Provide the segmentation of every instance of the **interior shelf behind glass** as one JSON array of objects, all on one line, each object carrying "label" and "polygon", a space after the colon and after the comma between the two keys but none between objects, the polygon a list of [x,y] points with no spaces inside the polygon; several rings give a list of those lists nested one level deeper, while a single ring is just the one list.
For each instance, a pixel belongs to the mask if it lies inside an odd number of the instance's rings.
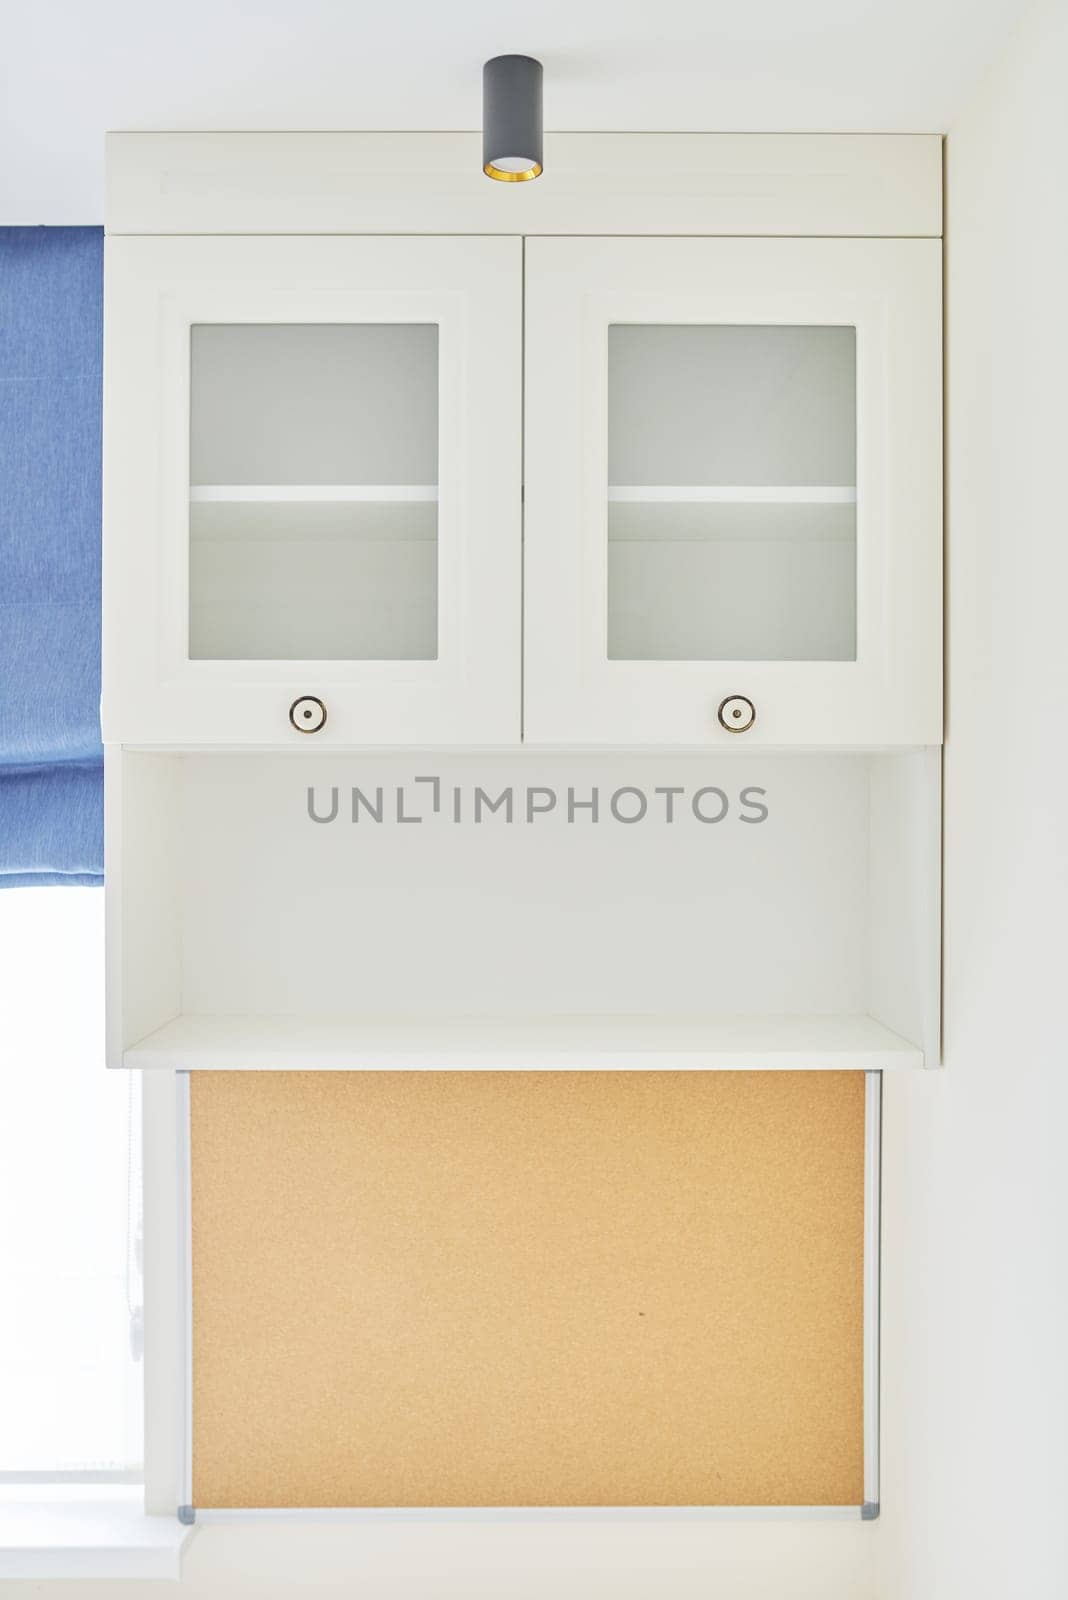
[{"label": "interior shelf behind glass", "polygon": [[190,490],[190,504],[223,503],[246,503],[373,502],[398,502],[403,501],[436,502],[438,498],[438,485],[425,484],[194,484]]},{"label": "interior shelf behind glass", "polygon": [[691,485],[642,484],[638,485],[610,485],[608,491],[609,503],[715,503],[856,504],[857,495],[855,487],[834,485]]}]

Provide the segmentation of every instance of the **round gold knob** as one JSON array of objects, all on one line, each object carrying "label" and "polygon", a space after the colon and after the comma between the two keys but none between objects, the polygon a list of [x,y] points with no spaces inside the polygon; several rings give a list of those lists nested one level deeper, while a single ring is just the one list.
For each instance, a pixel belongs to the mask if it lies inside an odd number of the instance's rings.
[{"label": "round gold knob", "polygon": [[756,711],[753,702],[743,695],[732,695],[725,698],[718,707],[718,719],[722,727],[728,732],[739,733],[746,731],[754,725],[756,718]]},{"label": "round gold knob", "polygon": [[318,732],[325,726],[327,719],[326,706],[322,700],[314,696],[301,696],[294,701],[289,710],[289,719],[293,727],[300,733],[309,734]]}]

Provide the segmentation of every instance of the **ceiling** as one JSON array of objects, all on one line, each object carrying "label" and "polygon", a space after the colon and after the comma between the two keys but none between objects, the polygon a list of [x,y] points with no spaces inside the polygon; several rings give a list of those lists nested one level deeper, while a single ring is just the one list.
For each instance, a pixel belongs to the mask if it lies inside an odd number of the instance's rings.
[{"label": "ceiling", "polygon": [[513,51],[537,55],[546,65],[545,124],[552,129],[945,131],[1004,42],[1027,0],[527,0],[329,0],[34,0],[8,0],[0,65],[0,224],[88,223],[102,220],[102,135],[109,129],[367,128],[473,128],[480,123],[480,62],[494,54]]}]

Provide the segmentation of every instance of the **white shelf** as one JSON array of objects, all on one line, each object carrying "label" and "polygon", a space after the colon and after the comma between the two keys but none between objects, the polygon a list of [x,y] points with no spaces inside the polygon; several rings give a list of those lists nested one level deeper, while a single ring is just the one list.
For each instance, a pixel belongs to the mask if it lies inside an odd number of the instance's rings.
[{"label": "white shelf", "polygon": [[[437,504],[431,501],[403,500],[340,500],[290,501],[216,500],[190,504],[189,532],[192,543],[288,544],[294,547],[303,562],[316,549],[321,564],[335,559],[328,554],[330,545],[341,544],[348,546],[383,544],[396,547],[412,542],[433,545],[437,537]],[[350,604],[353,593],[365,588],[375,589],[375,581],[365,575],[362,581],[353,572],[321,565],[320,576],[332,570],[331,584],[338,605]],[[317,605],[332,603],[321,595]],[[295,573],[283,581],[294,582]],[[407,559],[401,551],[399,560]]]},{"label": "white shelf", "polygon": [[609,502],[618,503],[821,504],[856,504],[857,488],[844,486],[776,485],[762,486],[726,485],[609,485],[607,495]]},{"label": "white shelf", "polygon": [[438,498],[438,485],[384,484],[299,485],[287,484],[201,484],[190,487],[190,503],[305,503],[321,502],[336,503],[359,502],[436,502]]},{"label": "white shelf", "polygon": [[342,1018],[200,1015],[180,1015],[124,1052],[124,1067],[191,1070],[589,1070],[828,1069],[875,1070],[923,1066],[923,1051],[867,1015],[677,1018],[570,1016],[543,1018]]},{"label": "white shelf", "polygon": [[145,1515],[142,1486],[7,1484],[0,1488],[0,1579],[29,1581],[82,1579],[111,1580],[178,1580],[180,1573],[180,1552],[193,1530],[180,1524],[174,1516]]}]

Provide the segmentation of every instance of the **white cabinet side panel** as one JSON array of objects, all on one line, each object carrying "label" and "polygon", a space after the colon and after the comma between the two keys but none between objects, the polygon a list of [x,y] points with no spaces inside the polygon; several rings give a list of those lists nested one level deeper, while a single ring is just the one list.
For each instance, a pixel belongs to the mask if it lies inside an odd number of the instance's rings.
[{"label": "white cabinet side panel", "polygon": [[148,1514],[175,1516],[181,1500],[186,1406],[183,1326],[189,1304],[181,1246],[183,1224],[181,1162],[186,1141],[179,1123],[178,1075],[168,1069],[143,1075],[143,1101],[145,1384],[145,1504]]},{"label": "white cabinet side panel", "polygon": [[940,1059],[941,911],[941,750],[931,748],[872,758],[870,765],[871,830],[870,835],[870,1011],[877,1020],[922,1048],[926,1066],[936,1066]]},{"label": "white cabinet side panel", "polygon": [[177,833],[182,765],[180,757],[131,753],[109,746],[106,773],[106,800],[108,859],[105,883],[107,938],[109,1065],[121,1066],[121,1051],[177,1015],[181,1007],[181,956],[178,917],[181,858]]}]

